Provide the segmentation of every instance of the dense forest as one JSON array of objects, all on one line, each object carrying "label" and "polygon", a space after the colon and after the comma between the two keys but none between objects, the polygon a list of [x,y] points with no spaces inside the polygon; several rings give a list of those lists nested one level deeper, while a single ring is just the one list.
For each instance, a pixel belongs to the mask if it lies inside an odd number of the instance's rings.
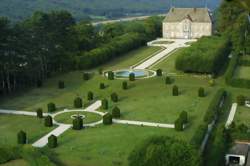
[{"label": "dense forest", "polygon": [[76,69],[87,69],[99,65],[116,56],[120,56],[124,53],[141,46],[145,44],[148,40],[152,40],[161,34],[161,17],[152,17],[144,21],[135,21],[124,23],[120,23],[105,25],[98,27],[94,27],[88,22],[81,22],[77,23],[70,13],[65,11],[53,11],[48,13],[36,12],[29,18],[23,21],[14,24],[4,17],[0,18],[0,94],[8,94],[23,89],[34,86],[40,87],[45,79],[55,74],[65,72]]},{"label": "dense forest", "polygon": [[8,17],[12,20],[20,20],[31,16],[33,12],[38,11],[48,12],[52,10],[66,10],[73,14],[73,15],[76,20],[89,19],[91,18],[96,19],[100,19],[107,18],[107,19],[127,16],[136,15],[146,15],[158,13],[166,13],[170,6],[181,7],[204,7],[207,3],[207,7],[212,10],[216,8],[221,0],[158,0],[98,0],[0,0],[0,16],[4,16]]}]

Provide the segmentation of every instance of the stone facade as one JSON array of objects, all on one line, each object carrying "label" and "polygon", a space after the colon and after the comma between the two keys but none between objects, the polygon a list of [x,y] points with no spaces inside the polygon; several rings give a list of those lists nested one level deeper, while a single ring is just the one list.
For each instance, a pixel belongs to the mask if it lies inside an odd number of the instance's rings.
[{"label": "stone facade", "polygon": [[[202,13],[206,19],[202,18],[201,13],[201,12],[194,11],[198,9],[189,9],[185,8],[186,12],[177,12],[183,9],[179,8],[178,10],[176,9],[171,9],[168,14],[166,18],[163,22],[163,38],[179,38],[184,39],[184,38],[188,39],[199,38],[203,36],[211,36],[212,34],[212,22],[209,15],[208,10],[202,9]],[[195,16],[195,14],[199,14],[199,16]],[[175,17],[176,15],[179,15],[175,18]],[[172,11],[175,10],[175,12]]]}]

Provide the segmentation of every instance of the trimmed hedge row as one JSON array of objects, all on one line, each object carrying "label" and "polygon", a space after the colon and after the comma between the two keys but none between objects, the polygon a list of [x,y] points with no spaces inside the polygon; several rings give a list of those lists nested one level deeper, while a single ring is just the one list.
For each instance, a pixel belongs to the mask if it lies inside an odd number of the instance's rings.
[{"label": "trimmed hedge row", "polygon": [[250,79],[235,78],[234,75],[235,70],[239,64],[240,66],[242,63],[244,67],[245,66],[248,66],[243,64],[244,63],[246,64],[249,62],[246,60],[240,60],[239,56],[238,55],[234,55],[236,56],[233,56],[230,62],[225,76],[225,80],[227,84],[233,86],[233,87],[246,88],[250,88]]},{"label": "trimmed hedge row", "polygon": [[223,67],[227,60],[228,55],[230,52],[230,46],[229,41],[227,38],[223,37],[214,36],[212,37],[205,37],[201,38],[198,42],[194,43],[189,47],[180,51],[178,56],[176,60],[176,69],[181,70],[185,72],[204,73],[217,74],[221,69]]},{"label": "trimmed hedge row", "polygon": [[147,36],[142,34],[136,33],[126,33],[126,34],[116,37],[110,42],[88,52],[84,52],[77,60],[79,69],[86,69],[94,67],[104,63],[115,57],[116,57],[120,56],[129,51],[139,47],[145,44],[147,40]]}]

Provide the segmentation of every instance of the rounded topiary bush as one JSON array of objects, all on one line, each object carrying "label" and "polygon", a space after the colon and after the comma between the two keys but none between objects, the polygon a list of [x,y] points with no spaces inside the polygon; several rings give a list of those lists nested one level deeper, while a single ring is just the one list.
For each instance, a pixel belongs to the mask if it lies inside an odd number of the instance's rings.
[{"label": "rounded topiary bush", "polygon": [[116,105],[112,110],[112,117],[116,118],[120,118],[121,114],[120,115],[120,110]]},{"label": "rounded topiary bush", "polygon": [[114,80],[114,72],[110,71],[108,73],[108,79],[110,80]]},{"label": "rounded topiary bush", "polygon": [[173,86],[172,93],[173,96],[178,96],[179,95],[179,91],[178,86],[174,85],[176,86]]},{"label": "rounded topiary bush", "polygon": [[21,131],[18,132],[17,136],[17,140],[18,144],[26,144],[27,140],[27,136],[25,132],[21,130]]},{"label": "rounded topiary bush", "polygon": [[165,84],[171,84],[172,83],[171,78],[167,76],[165,79]]},{"label": "rounded topiary bush", "polygon": [[112,93],[111,96],[110,96],[112,101],[114,102],[118,102],[118,97],[117,93]]},{"label": "rounded topiary bush", "polygon": [[205,91],[203,87],[200,87],[198,90],[198,96],[201,97],[205,97]]},{"label": "rounded topiary bush", "polygon": [[178,131],[183,131],[183,123],[181,119],[179,117],[175,122],[175,130]]},{"label": "rounded topiary bush", "polygon": [[50,113],[56,111],[56,105],[55,104],[51,102],[52,103],[48,103],[47,105],[48,111]]},{"label": "rounded topiary bush", "polygon": [[105,89],[105,84],[104,83],[100,83],[99,88],[101,89]]},{"label": "rounded topiary bush", "polygon": [[244,97],[246,96],[240,95],[238,96],[237,97],[237,101],[238,105],[242,106],[245,105],[246,98]]},{"label": "rounded topiary bush", "polygon": [[43,118],[43,110],[40,108],[39,107],[36,111],[38,119],[39,118]]},{"label": "rounded topiary bush", "polygon": [[108,109],[108,100],[107,99],[103,99],[102,102],[102,108],[106,110]]},{"label": "rounded topiary bush", "polygon": [[46,116],[44,120],[44,123],[45,127],[52,127],[53,125],[53,120],[51,116]]},{"label": "rounded topiary bush", "polygon": [[124,90],[128,89],[128,85],[127,81],[123,81],[122,84],[122,89]]},{"label": "rounded topiary bush", "polygon": [[64,89],[65,87],[64,81],[59,81],[58,84],[58,88],[60,89]]},{"label": "rounded topiary bush", "polygon": [[134,73],[130,73],[129,76],[129,80],[131,81],[135,81],[135,74]]},{"label": "rounded topiary bush", "polygon": [[162,76],[162,69],[158,69],[156,72],[157,76]]},{"label": "rounded topiary bush", "polygon": [[209,82],[209,86],[211,86],[211,87],[215,85],[215,81],[216,80],[213,79],[209,80],[208,84]]},{"label": "rounded topiary bush", "polygon": [[90,79],[90,74],[86,72],[84,72],[83,75],[83,80],[87,80],[86,81]]},{"label": "rounded topiary bush", "polygon": [[83,119],[80,117],[76,117],[73,121],[73,129],[76,130],[81,130],[83,127]]},{"label": "rounded topiary bush", "polygon": [[77,108],[82,108],[83,104],[81,103],[83,103],[81,98],[80,97],[76,97],[74,100],[74,107]]},{"label": "rounded topiary bush", "polygon": [[104,125],[108,125],[112,124],[112,115],[110,113],[106,113],[103,117],[103,123]]},{"label": "rounded topiary bush", "polygon": [[48,137],[48,147],[51,148],[56,148],[58,144],[57,141],[57,137],[54,135],[52,135]]},{"label": "rounded topiary bush", "polygon": [[87,95],[87,99],[90,101],[92,101],[94,97],[94,96],[93,92],[89,91]]}]

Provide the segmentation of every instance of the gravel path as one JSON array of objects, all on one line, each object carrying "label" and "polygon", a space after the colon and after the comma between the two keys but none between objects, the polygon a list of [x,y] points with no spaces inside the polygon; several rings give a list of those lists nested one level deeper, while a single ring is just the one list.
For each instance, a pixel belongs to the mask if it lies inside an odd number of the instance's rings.
[{"label": "gravel path", "polygon": [[139,121],[123,120],[113,119],[113,121],[114,123],[123,124],[133,125],[142,126],[156,127],[165,128],[175,128],[174,124],[167,124],[159,123],[147,122]]},{"label": "gravel path", "polygon": [[227,128],[230,126],[233,121],[235,114],[236,113],[238,104],[237,103],[233,103],[231,109],[226,123],[225,126]]}]

